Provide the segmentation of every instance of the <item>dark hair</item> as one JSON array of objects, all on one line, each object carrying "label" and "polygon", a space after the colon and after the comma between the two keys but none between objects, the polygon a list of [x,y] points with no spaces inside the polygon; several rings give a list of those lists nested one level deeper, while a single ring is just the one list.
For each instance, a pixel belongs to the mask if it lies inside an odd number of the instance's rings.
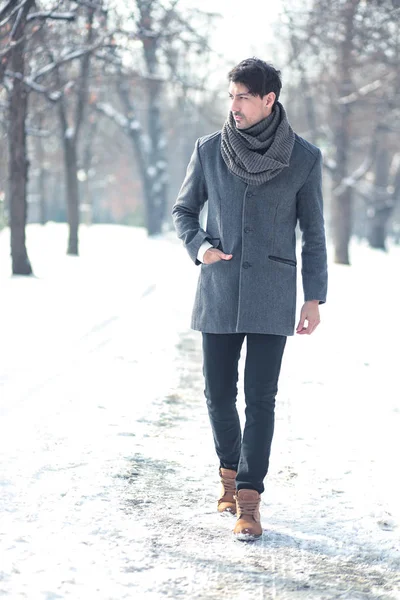
[{"label": "dark hair", "polygon": [[276,101],[278,101],[282,85],[281,78],[281,72],[277,70],[270,64],[255,57],[242,61],[228,73],[228,80],[237,83],[241,83],[247,87],[250,94],[262,97],[273,91],[276,96]]}]

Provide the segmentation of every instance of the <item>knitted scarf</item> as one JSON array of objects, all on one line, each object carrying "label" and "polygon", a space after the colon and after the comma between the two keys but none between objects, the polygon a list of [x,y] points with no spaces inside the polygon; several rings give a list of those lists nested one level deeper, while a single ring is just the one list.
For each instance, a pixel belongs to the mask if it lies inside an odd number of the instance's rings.
[{"label": "knitted scarf", "polygon": [[229,170],[250,185],[257,185],[265,183],[280,173],[289,163],[294,144],[295,135],[287,119],[286,113],[282,105],[277,101],[271,114],[266,118],[245,130],[239,130],[236,125],[231,111],[222,129],[221,146],[221,154]]}]

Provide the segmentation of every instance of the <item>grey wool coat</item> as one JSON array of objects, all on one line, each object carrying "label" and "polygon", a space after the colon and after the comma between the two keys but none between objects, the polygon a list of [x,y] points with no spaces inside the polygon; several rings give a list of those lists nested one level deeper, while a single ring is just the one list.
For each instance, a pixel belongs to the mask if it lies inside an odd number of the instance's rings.
[{"label": "grey wool coat", "polygon": [[[202,263],[192,316],[192,328],[206,333],[257,333],[289,336],[294,334],[296,314],[296,240],[295,229],[298,222],[302,233],[301,270],[305,300],[318,300],[325,303],[327,288],[327,265],[321,182],[321,154],[319,149],[296,135],[289,166],[266,183],[254,186],[247,184],[228,170],[220,151],[221,131],[197,140],[184,180],[172,212],[177,233],[195,264],[200,264],[196,256],[202,244],[206,239],[215,247],[234,257],[228,261],[223,260],[207,265]],[[201,227],[199,219],[200,211],[207,201],[208,207],[206,230]]]}]

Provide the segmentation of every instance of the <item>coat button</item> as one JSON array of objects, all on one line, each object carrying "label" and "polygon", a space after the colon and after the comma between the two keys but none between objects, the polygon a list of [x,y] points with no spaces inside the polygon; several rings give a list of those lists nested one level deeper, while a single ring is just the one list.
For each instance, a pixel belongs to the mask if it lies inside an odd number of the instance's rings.
[{"label": "coat button", "polygon": [[246,269],[252,266],[251,265],[250,263],[246,261],[247,262],[244,262],[242,266],[243,266],[244,269]]},{"label": "coat button", "polygon": [[253,231],[254,230],[250,227],[246,226],[244,229],[245,234],[246,233],[249,233]]}]

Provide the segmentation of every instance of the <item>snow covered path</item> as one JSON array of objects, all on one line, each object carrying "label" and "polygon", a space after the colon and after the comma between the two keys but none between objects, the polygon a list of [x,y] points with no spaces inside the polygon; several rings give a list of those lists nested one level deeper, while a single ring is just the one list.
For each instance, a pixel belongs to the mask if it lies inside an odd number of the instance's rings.
[{"label": "snow covered path", "polygon": [[[282,370],[273,453],[262,506],[263,539],[250,545],[231,539],[232,518],[216,514],[217,468],[203,395],[200,335],[187,329],[197,273],[179,244],[168,240],[146,240],[141,232],[115,227],[95,227],[82,233],[82,259],[61,258],[65,244],[63,226],[30,229],[35,279],[8,278],[5,266],[8,251],[5,231],[0,236],[0,597],[35,600],[80,599],[120,600],[125,599],[303,599],[392,600],[400,597],[400,499],[398,487],[399,425],[398,357],[400,289],[394,276],[400,264],[398,248],[387,256],[356,248],[353,268],[331,267],[330,301],[322,311],[323,324],[314,336],[289,340]],[[50,257],[44,241],[53,249]]]}]

